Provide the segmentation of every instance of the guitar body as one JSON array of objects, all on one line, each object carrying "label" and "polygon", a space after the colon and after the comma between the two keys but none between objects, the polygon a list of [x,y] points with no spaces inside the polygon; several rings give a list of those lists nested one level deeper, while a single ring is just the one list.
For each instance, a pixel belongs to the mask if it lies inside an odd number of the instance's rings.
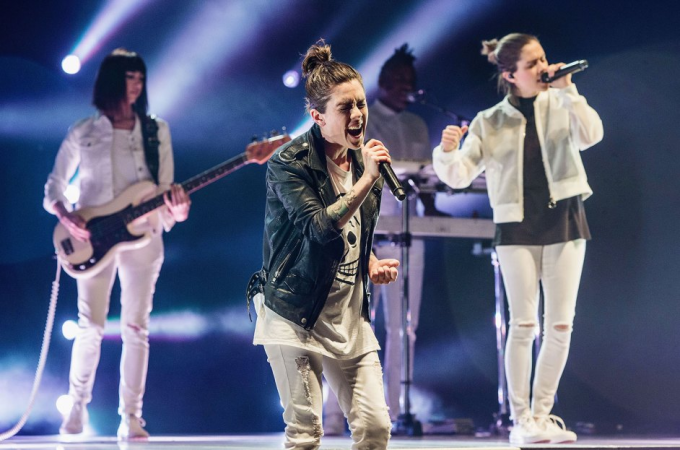
[{"label": "guitar body", "polygon": [[[53,236],[53,242],[58,259],[67,273],[77,279],[87,278],[97,274],[121,251],[143,247],[149,242],[154,232],[159,232],[159,217],[156,210],[164,205],[164,194],[157,194],[157,186],[149,181],[133,184],[115,199],[102,206],[81,209],[76,212],[86,221],[86,228],[92,233],[89,241],[83,242],[74,238],[60,222],[56,227]],[[181,187],[189,194],[207,185],[252,162],[264,164],[279,146],[291,140],[289,135],[274,135],[262,141],[252,142],[246,147],[246,151],[182,183]]]},{"label": "guitar body", "polygon": [[104,205],[96,207],[79,209],[76,213],[84,218],[91,233],[91,239],[85,242],[74,239],[61,223],[57,224],[53,234],[53,241],[58,259],[67,273],[76,279],[94,276],[102,270],[115,256],[117,252],[132,249],[141,248],[150,241],[153,230],[158,228],[159,224],[158,214],[154,211],[133,221],[124,220],[126,213],[140,203],[156,195],[157,186],[149,180],[132,185],[115,199]]}]

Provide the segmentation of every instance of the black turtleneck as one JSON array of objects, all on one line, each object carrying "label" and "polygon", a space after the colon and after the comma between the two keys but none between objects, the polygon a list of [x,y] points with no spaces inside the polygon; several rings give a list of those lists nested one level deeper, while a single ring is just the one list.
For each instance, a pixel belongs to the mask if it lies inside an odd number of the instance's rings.
[{"label": "black turtleneck", "polygon": [[558,201],[554,208],[550,208],[550,194],[534,117],[534,102],[537,97],[525,98],[512,96],[509,102],[525,116],[526,124],[523,153],[523,179],[524,221],[497,224],[493,245],[548,245],[570,241],[576,239],[591,239],[581,195]]}]

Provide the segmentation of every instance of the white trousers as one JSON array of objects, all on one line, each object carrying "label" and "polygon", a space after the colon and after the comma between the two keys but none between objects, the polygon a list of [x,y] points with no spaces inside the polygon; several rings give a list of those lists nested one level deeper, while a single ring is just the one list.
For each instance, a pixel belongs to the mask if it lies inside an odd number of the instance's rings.
[{"label": "white trousers", "polygon": [[[552,410],[554,399],[568,356],[577,296],[585,254],[586,240],[580,239],[574,241],[544,246],[497,246],[496,250],[501,265],[510,313],[509,331],[505,351],[505,361],[509,400],[512,417],[517,422],[523,415],[546,416]],[[533,397],[530,405],[530,383],[532,363],[532,345],[535,339],[538,322],[539,283],[543,286],[544,300],[543,341],[536,364],[532,391]]]},{"label": "white trousers", "polygon": [[155,235],[145,247],[121,252],[98,274],[93,277],[77,280],[78,294],[79,330],[73,345],[69,382],[69,393],[76,401],[87,403],[91,402],[96,370],[99,362],[104,329],[109,308],[111,290],[117,273],[121,283],[121,318],[120,323],[122,343],[122,352],[120,365],[119,414],[123,415],[132,414],[141,418],[149,356],[148,327],[155,285],[164,259],[163,241],[161,235]]},{"label": "white trousers", "polygon": [[274,375],[277,388],[284,410],[283,417],[285,424],[285,447],[289,449],[318,449],[323,434],[322,417],[323,398],[322,373],[337,398],[345,416],[348,420],[353,442],[352,449],[386,449],[390,437],[391,425],[384,397],[381,367],[377,352],[371,352],[354,359],[338,360],[299,348],[282,345],[265,345],[265,350]]}]

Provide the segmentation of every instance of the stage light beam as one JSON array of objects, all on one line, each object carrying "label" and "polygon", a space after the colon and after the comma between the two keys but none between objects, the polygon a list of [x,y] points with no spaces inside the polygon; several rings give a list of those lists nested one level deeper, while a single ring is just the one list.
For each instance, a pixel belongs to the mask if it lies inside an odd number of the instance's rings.
[{"label": "stage light beam", "polygon": [[[238,53],[247,50],[249,42],[255,40],[263,27],[269,26],[274,19],[280,19],[280,11],[285,9],[285,2],[271,2],[267,0],[252,0],[248,2],[202,2],[197,12],[175,36],[174,41],[169,44],[160,59],[152,62],[150,71],[156,75],[149,79],[149,92],[163,93],[163,96],[154,96],[153,111],[166,118],[172,118],[174,114],[183,114],[182,105],[191,98],[195,99],[198,94],[209,90],[210,84],[207,80],[220,79],[218,75]],[[185,58],[178,58],[177,55],[191,55],[191,64],[187,64]]]},{"label": "stage light beam", "polygon": [[87,61],[102,45],[112,33],[134,13],[149,3],[149,0],[109,0],[95,18],[73,50],[72,54],[77,56],[81,62]]},{"label": "stage light beam", "polygon": [[[457,24],[465,23],[469,25],[482,16],[489,6],[495,4],[498,0],[461,0],[455,3],[448,0],[430,0],[417,3],[412,10],[407,12],[397,28],[393,29],[364,59],[362,63],[354,65],[362,76],[367,96],[371,97],[377,89],[377,80],[382,64],[393,54],[394,50],[407,41],[413,49],[420,63],[437,54],[438,43],[447,41],[441,36],[457,33]],[[307,130],[312,124],[311,118],[307,117],[292,131],[291,136],[296,136]],[[326,43],[333,44],[329,39]]]}]

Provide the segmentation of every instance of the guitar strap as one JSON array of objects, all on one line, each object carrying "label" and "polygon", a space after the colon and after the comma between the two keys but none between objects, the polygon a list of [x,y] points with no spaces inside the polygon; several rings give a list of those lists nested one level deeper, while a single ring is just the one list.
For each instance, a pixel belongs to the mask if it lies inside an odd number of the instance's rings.
[{"label": "guitar strap", "polygon": [[142,129],[144,148],[145,157],[148,168],[156,184],[159,185],[159,148],[160,142],[158,138],[158,126],[155,115],[144,115],[142,119]]}]

